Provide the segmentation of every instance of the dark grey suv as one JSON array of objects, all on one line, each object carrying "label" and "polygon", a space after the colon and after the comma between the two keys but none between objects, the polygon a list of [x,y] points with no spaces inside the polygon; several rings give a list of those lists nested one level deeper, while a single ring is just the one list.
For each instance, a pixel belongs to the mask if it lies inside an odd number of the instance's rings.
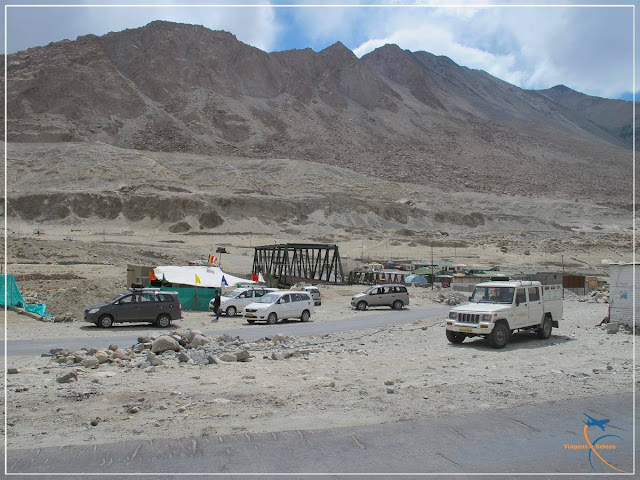
[{"label": "dark grey suv", "polygon": [[182,311],[177,292],[161,291],[157,289],[143,288],[145,289],[132,289],[128,292],[119,295],[112,300],[87,307],[84,312],[84,320],[95,324],[99,327],[108,328],[115,323],[134,322],[150,322],[161,328],[169,327],[173,320],[182,318]]}]

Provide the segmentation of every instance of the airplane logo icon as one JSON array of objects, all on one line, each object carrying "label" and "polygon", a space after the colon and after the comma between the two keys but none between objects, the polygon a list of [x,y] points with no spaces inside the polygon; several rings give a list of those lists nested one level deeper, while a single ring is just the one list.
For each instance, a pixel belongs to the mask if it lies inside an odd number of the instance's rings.
[{"label": "airplane logo icon", "polygon": [[592,417],[585,413],[583,413],[588,419],[587,421],[583,420],[583,423],[588,426],[594,426],[599,427],[604,433],[605,429],[605,425],[609,423],[611,419],[606,419],[598,420]]}]

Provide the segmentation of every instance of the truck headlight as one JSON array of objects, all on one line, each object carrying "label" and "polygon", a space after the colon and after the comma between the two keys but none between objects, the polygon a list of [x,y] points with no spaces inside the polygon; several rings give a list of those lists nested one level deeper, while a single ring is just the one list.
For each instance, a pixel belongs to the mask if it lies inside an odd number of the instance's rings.
[{"label": "truck headlight", "polygon": [[482,321],[489,322],[487,321],[491,321],[492,316],[490,315],[492,314],[483,314],[482,317]]},{"label": "truck headlight", "polygon": [[98,312],[99,310],[99,308],[93,308],[88,311],[88,314],[93,314]]},{"label": "truck headlight", "polygon": [[449,318],[452,319],[456,319],[457,317],[457,313],[455,312],[449,312]]}]

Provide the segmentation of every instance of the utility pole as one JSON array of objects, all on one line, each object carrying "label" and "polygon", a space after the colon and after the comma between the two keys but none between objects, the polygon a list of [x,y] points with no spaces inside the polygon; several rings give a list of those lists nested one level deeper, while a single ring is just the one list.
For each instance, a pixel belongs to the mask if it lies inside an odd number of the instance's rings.
[{"label": "utility pole", "polygon": [[433,249],[433,244],[431,244],[431,288],[433,291],[434,287],[434,268]]},{"label": "utility pole", "polygon": [[562,286],[563,300],[564,298],[564,281],[565,271],[564,266],[563,255],[561,255],[562,274]]}]

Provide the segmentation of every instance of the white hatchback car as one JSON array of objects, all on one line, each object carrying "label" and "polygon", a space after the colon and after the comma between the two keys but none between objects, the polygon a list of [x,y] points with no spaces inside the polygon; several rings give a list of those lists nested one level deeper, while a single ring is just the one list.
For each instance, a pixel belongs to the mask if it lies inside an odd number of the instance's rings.
[{"label": "white hatchback car", "polygon": [[252,324],[257,321],[266,321],[267,324],[275,324],[278,320],[292,318],[298,318],[303,322],[309,321],[310,317],[314,312],[314,302],[311,296],[308,292],[300,291],[276,291],[278,292],[268,293],[246,307],[243,312],[243,317],[248,323]]},{"label": "white hatchback car", "polygon": [[[220,311],[230,317],[235,316],[238,312],[242,312],[244,307],[255,301],[264,295],[279,290],[275,288],[257,287],[246,287],[242,288],[238,288],[221,296]],[[209,304],[209,309],[213,311],[213,305],[214,299],[212,299]]]}]

